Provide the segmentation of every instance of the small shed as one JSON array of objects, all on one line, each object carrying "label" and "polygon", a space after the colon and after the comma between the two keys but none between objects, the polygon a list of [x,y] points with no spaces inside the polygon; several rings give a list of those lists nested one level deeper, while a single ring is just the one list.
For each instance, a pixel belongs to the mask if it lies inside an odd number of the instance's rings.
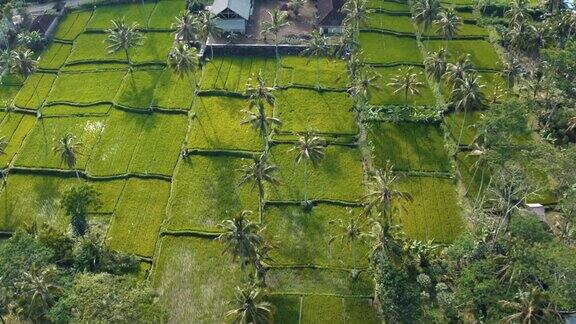
[{"label": "small shed", "polygon": [[318,0],[317,4],[317,8],[318,24],[320,28],[321,33],[326,34],[339,34],[343,32],[343,28],[342,26],[345,16],[342,12],[342,8],[344,4],[345,0]]},{"label": "small shed", "polygon": [[215,0],[213,4],[209,7],[210,12],[216,16],[215,20],[218,27],[221,28],[224,32],[245,34],[247,23],[253,11],[252,0]]}]

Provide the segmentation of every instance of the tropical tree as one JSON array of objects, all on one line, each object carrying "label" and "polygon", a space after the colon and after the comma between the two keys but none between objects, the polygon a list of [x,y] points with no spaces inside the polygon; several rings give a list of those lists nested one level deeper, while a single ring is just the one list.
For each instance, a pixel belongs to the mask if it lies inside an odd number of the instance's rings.
[{"label": "tropical tree", "polygon": [[290,9],[295,17],[297,17],[298,16],[300,11],[303,7],[305,4],[305,0],[290,0],[288,4]]},{"label": "tropical tree", "polygon": [[289,25],[287,13],[276,9],[271,12],[269,10],[268,13],[271,19],[262,22],[262,34],[272,34],[274,37],[275,52],[276,60],[276,67],[275,80],[274,85],[277,81],[280,68],[280,58],[278,50],[278,35],[281,30],[285,27]]},{"label": "tropical tree", "polygon": [[380,254],[383,253],[398,267],[402,261],[404,254],[404,245],[402,233],[398,225],[393,225],[388,222],[383,224],[380,222],[374,221],[368,235],[373,241],[372,248],[370,252],[370,259],[375,262]]},{"label": "tropical tree", "polygon": [[345,16],[344,23],[345,26],[349,26],[355,32],[356,36],[359,32],[360,26],[365,22],[368,17],[368,13],[370,12],[367,8],[367,0],[350,0],[345,2],[341,10]]},{"label": "tropical tree", "polygon": [[176,22],[172,24],[172,28],[175,29],[175,34],[177,42],[182,42],[190,46],[196,41],[197,27],[194,15],[187,11],[184,11],[180,16],[175,18]]},{"label": "tropical tree", "polygon": [[419,74],[413,72],[413,66],[409,66],[407,67],[402,67],[398,70],[398,74],[392,77],[387,85],[395,89],[393,92],[395,94],[403,92],[405,101],[407,101],[408,96],[409,92],[412,96],[413,94],[420,95],[420,92],[419,88],[424,87],[424,82],[419,81]]},{"label": "tropical tree", "polygon": [[25,313],[26,317],[35,321],[43,318],[50,308],[55,302],[58,296],[63,290],[58,281],[59,276],[58,271],[55,267],[51,266],[43,269],[35,268],[23,272],[22,280],[16,283],[17,289],[21,299],[20,303]]},{"label": "tropical tree", "polygon": [[417,0],[413,2],[412,9],[412,19],[421,29],[420,34],[428,32],[433,23],[437,18],[440,12],[441,8],[439,0]]},{"label": "tropical tree", "polygon": [[299,138],[292,150],[296,152],[295,163],[298,164],[302,162],[304,165],[304,197],[303,206],[305,210],[310,210],[312,206],[311,202],[309,202],[307,197],[308,177],[307,165],[310,161],[314,167],[319,164],[325,153],[326,144],[325,140],[309,131],[299,135]]},{"label": "tropical tree", "polygon": [[339,237],[342,243],[347,242],[350,244],[352,257],[352,277],[356,280],[358,273],[356,263],[356,243],[363,240],[368,237],[367,226],[366,221],[359,216],[354,218],[352,215],[352,209],[347,210],[350,215],[348,222],[341,219],[332,221],[329,223],[336,225],[337,234],[330,237],[329,244],[331,244]]},{"label": "tropical tree", "polygon": [[511,26],[516,26],[521,25],[529,19],[529,15],[528,4],[527,0],[514,0],[511,7],[505,12],[505,16],[508,20]]},{"label": "tropical tree", "polygon": [[123,51],[126,59],[131,69],[131,62],[129,54],[129,50],[141,46],[143,41],[143,34],[137,30],[138,26],[136,23],[128,25],[122,17],[121,19],[112,19],[112,28],[106,30],[107,36],[106,40],[108,52],[110,54],[114,54]]},{"label": "tropical tree", "polygon": [[168,55],[167,62],[168,67],[176,73],[181,80],[187,77],[191,77],[192,84],[191,85],[191,90],[194,95],[197,87],[195,72],[199,66],[199,60],[196,48],[190,46],[186,43],[174,43]]},{"label": "tropical tree", "polygon": [[67,164],[68,168],[74,170],[78,179],[79,179],[79,174],[76,168],[77,156],[81,154],[81,150],[83,145],[82,142],[78,141],[75,136],[71,133],[67,133],[60,138],[55,146],[54,146],[53,150],[55,154],[59,155],[61,162]]},{"label": "tropical tree", "polygon": [[501,301],[500,303],[505,309],[509,309],[513,313],[501,319],[503,323],[520,323],[524,324],[537,323],[545,323],[562,322],[562,319],[559,313],[553,308],[548,295],[537,287],[533,287],[530,291],[521,291],[516,294],[513,301]]},{"label": "tropical tree", "polygon": [[[204,40],[202,41],[207,42],[208,38],[213,38],[218,37],[223,34],[223,30],[217,25],[214,14],[207,10],[204,10],[198,14],[195,18],[195,24],[197,27],[197,32],[198,38]],[[214,56],[213,51],[213,47],[210,45],[211,53],[211,58],[215,57]]]},{"label": "tropical tree", "polygon": [[232,317],[233,319],[232,323],[237,324],[269,324],[274,323],[273,316],[275,310],[273,305],[263,300],[264,296],[262,290],[255,288],[244,288],[236,287],[236,295],[235,308],[229,311],[226,315],[228,317]]},{"label": "tropical tree", "polygon": [[321,34],[317,31],[313,31],[310,39],[307,44],[305,49],[302,51],[302,55],[306,55],[308,57],[307,62],[308,64],[312,57],[316,57],[316,80],[318,91],[320,88],[320,57],[329,55],[329,48],[327,38]]},{"label": "tropical tree", "polygon": [[259,211],[260,223],[264,222],[263,221],[264,197],[265,193],[264,188],[264,183],[268,183],[272,185],[276,185],[279,184],[276,174],[278,170],[277,166],[268,162],[266,154],[262,154],[259,158],[252,163],[246,165],[241,169],[242,175],[240,182],[240,186],[248,183],[252,183],[254,187],[258,187],[259,199]]},{"label": "tropical tree", "polygon": [[445,49],[448,45],[448,41],[452,39],[459,31],[462,21],[455,10],[451,7],[445,10],[441,10],[434,22],[436,26],[437,32],[440,33],[445,41]]},{"label": "tropical tree", "polygon": [[367,187],[367,194],[362,199],[365,205],[365,214],[369,215],[375,213],[380,219],[384,220],[384,224],[389,223],[394,209],[394,200],[413,200],[410,194],[397,189],[399,178],[393,171],[393,167],[389,162],[384,169],[376,170],[374,173],[370,175]]},{"label": "tropical tree", "polygon": [[355,104],[355,109],[361,112],[364,112],[367,104],[370,100],[372,91],[376,90],[377,91],[381,90],[381,86],[378,82],[381,76],[372,69],[367,67],[363,69],[358,73],[356,78],[352,80],[352,84],[348,90],[352,96],[354,100]]},{"label": "tropical tree", "polygon": [[18,74],[25,78],[32,74],[36,69],[37,65],[37,61],[33,58],[34,54],[31,50],[25,49],[27,50],[16,49],[11,51],[9,60],[10,70],[13,73]]},{"label": "tropical tree", "polygon": [[441,81],[443,75],[446,73],[448,61],[448,53],[445,49],[441,49],[436,52],[428,53],[424,61],[425,69],[428,76],[432,79],[437,82]]},{"label": "tropical tree", "polygon": [[251,215],[251,211],[243,211],[232,219],[223,221],[219,226],[223,231],[217,239],[225,244],[225,252],[231,255],[233,261],[239,258],[241,270],[244,270],[247,265],[256,263],[258,256],[258,251],[262,246],[266,245],[264,238],[261,235],[261,230],[259,224],[248,220],[248,216]]},{"label": "tropical tree", "polygon": [[513,88],[521,77],[523,73],[523,68],[518,60],[515,56],[509,55],[505,61],[504,60],[504,65],[502,69],[499,73],[505,80],[507,89]]},{"label": "tropical tree", "polygon": [[274,88],[266,86],[266,82],[261,70],[259,70],[254,83],[252,77],[249,81],[246,92],[249,97],[249,108],[241,111],[245,114],[245,118],[240,123],[251,125],[253,129],[258,130],[263,140],[266,154],[269,150],[269,138],[270,132],[273,127],[280,126],[282,122],[277,118],[267,116],[266,106],[273,106],[275,99],[273,94]]},{"label": "tropical tree", "polygon": [[483,107],[485,100],[485,95],[483,91],[484,85],[480,84],[479,77],[473,73],[466,75],[459,85],[452,90],[451,95],[452,104],[455,110],[464,112],[464,116],[457,145],[460,145],[466,121],[467,112],[473,109],[479,109]]},{"label": "tropical tree", "polygon": [[453,89],[459,86],[463,81],[468,73],[474,72],[473,67],[468,55],[464,55],[459,57],[455,63],[448,63],[446,67],[446,72],[444,73],[444,77],[447,85]]}]

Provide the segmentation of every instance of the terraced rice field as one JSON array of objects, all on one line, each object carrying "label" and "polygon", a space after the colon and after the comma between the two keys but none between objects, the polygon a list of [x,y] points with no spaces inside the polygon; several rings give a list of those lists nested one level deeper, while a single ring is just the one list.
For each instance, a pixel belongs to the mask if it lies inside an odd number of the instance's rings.
[{"label": "terraced rice field", "polygon": [[[365,162],[357,142],[359,134],[352,99],[346,91],[349,85],[345,61],[332,58],[311,59],[297,55],[284,55],[278,63],[274,57],[244,56],[214,56],[193,75],[181,78],[165,66],[165,58],[172,43],[171,18],[184,8],[181,1],[161,1],[98,7],[95,11],[70,12],[56,33],[56,39],[40,56],[40,71],[23,80],[9,76],[0,87],[0,134],[10,142],[0,164],[11,170],[0,196],[0,231],[12,231],[41,220],[63,227],[68,224],[58,205],[63,189],[79,183],[89,183],[102,194],[102,208],[90,211],[93,218],[108,223],[107,243],[114,249],[136,254],[150,266],[147,275],[159,292],[162,303],[170,309],[171,321],[220,322],[241,276],[238,266],[222,254],[222,245],[212,239],[219,233],[218,223],[245,209],[253,210],[252,220],[258,221],[258,191],[250,186],[239,186],[240,170],[264,149],[261,135],[241,122],[250,103],[246,97],[247,85],[259,72],[270,86],[276,85],[274,105],[266,107],[268,114],[283,121],[272,135],[271,161],[279,167],[279,185],[266,185],[262,221],[266,227],[265,235],[274,245],[269,276],[271,300],[277,307],[277,323],[312,323],[329,321],[349,323],[379,323],[369,304],[374,285],[367,269],[368,244],[358,244],[356,263],[360,270],[358,281],[349,280],[353,262],[349,245],[343,243],[327,244],[335,232],[334,221],[358,215],[365,192]],[[451,157],[445,139],[458,139],[463,149],[473,143],[478,112],[463,120],[462,114],[450,114],[443,118],[424,122],[370,121],[367,134],[372,167],[383,168],[390,162],[402,179],[397,188],[410,194],[412,200],[399,202],[402,212],[396,218],[411,238],[447,243],[454,239],[463,227],[458,192],[459,177],[467,184],[469,197],[481,192],[485,180],[472,167],[474,163],[463,152]],[[423,107],[441,112],[447,91],[427,78],[422,67],[424,52],[446,46],[456,56],[468,53],[490,88],[502,83],[495,72],[500,66],[497,52],[488,41],[459,39],[446,42],[434,39],[418,41],[405,3],[371,0],[369,6],[380,11],[371,14],[359,38],[366,62],[379,76],[379,90],[373,90],[368,104],[377,107],[403,107],[412,113]],[[299,203],[303,200],[304,166],[294,162],[296,133],[314,130],[329,140],[323,160],[316,167],[308,166],[308,197],[316,203],[311,213],[305,213]],[[146,37],[143,46],[127,54],[109,55],[103,42],[111,19],[120,16],[138,24]],[[52,151],[56,141],[65,133],[72,133],[83,143],[76,169],[71,171]],[[420,95],[405,96],[387,85],[401,66],[413,66],[423,86]],[[463,32],[470,35],[485,34],[478,25],[465,25]]]}]

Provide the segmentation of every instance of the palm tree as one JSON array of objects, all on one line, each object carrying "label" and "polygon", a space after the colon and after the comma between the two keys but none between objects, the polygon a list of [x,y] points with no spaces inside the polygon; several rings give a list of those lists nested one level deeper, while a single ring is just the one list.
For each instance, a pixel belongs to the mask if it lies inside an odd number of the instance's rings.
[{"label": "palm tree", "polygon": [[354,99],[356,109],[361,112],[365,111],[366,106],[371,97],[372,90],[380,91],[381,87],[378,81],[381,76],[375,72],[372,68],[367,67],[362,69],[355,79],[353,79],[352,84],[348,91],[350,92]]},{"label": "palm tree", "polygon": [[247,265],[251,263],[254,264],[258,258],[258,251],[262,246],[266,245],[264,239],[261,235],[261,230],[259,224],[246,219],[251,213],[251,211],[243,211],[231,220],[224,220],[219,226],[223,231],[217,239],[225,244],[225,248],[224,252],[230,254],[233,261],[239,258],[241,270],[244,270]]},{"label": "palm tree", "polygon": [[83,145],[80,141],[77,141],[75,136],[71,133],[67,133],[62,137],[58,140],[57,145],[53,149],[54,153],[60,156],[61,162],[65,163],[69,168],[74,170],[78,179],[79,179],[79,174],[76,168],[77,156],[81,154],[80,151]]},{"label": "palm tree", "polygon": [[275,310],[272,304],[263,300],[264,296],[261,290],[257,288],[244,288],[236,287],[236,308],[229,311],[226,315],[228,317],[233,317],[232,323],[237,324],[270,324],[274,322],[273,317]]},{"label": "palm tree", "polygon": [[345,16],[344,23],[345,26],[350,26],[353,31],[357,34],[359,31],[360,27],[366,20],[370,11],[367,8],[367,0],[350,0],[345,2],[341,10]]},{"label": "palm tree", "polygon": [[473,73],[466,75],[464,79],[457,87],[452,90],[451,95],[452,104],[456,111],[464,111],[464,116],[457,144],[459,146],[461,142],[466,121],[467,112],[472,109],[482,108],[485,100],[485,95],[483,91],[484,85],[480,84],[479,77]]},{"label": "palm tree", "polygon": [[372,225],[370,232],[368,235],[374,242],[370,255],[370,259],[374,261],[378,260],[378,255],[382,253],[386,254],[391,261],[397,266],[400,265],[404,256],[404,244],[399,225],[392,225],[387,222],[383,224],[375,220]]},{"label": "palm tree", "polygon": [[393,93],[396,94],[400,92],[404,92],[405,101],[407,101],[408,94],[415,95],[413,94],[420,95],[420,88],[424,86],[423,82],[419,81],[419,74],[413,72],[413,66],[409,66],[407,67],[402,67],[398,70],[398,74],[390,79],[390,81],[387,86],[395,88]]},{"label": "palm tree", "polygon": [[419,32],[422,34],[428,32],[434,21],[436,20],[441,9],[439,0],[418,0],[413,3],[412,8],[413,21],[419,26],[423,29]]},{"label": "palm tree", "polygon": [[449,8],[441,11],[438,16],[434,22],[437,28],[437,32],[440,33],[445,41],[445,47],[447,49],[448,41],[452,39],[458,32],[462,23],[461,19],[453,8]]},{"label": "palm tree", "polygon": [[[199,13],[195,18],[195,24],[197,28],[198,37],[207,43],[208,38],[212,38],[219,37],[224,31],[217,25],[214,14],[207,10],[206,10]],[[213,52],[213,48],[211,45],[211,58],[214,58]]]},{"label": "palm tree", "polygon": [[392,165],[389,162],[384,169],[377,170],[371,175],[370,175],[367,187],[367,194],[362,199],[365,205],[365,214],[369,215],[376,212],[378,217],[383,219],[385,224],[390,222],[394,208],[393,204],[395,200],[406,200],[411,201],[412,199],[411,195],[405,192],[395,189],[400,179],[394,174]]},{"label": "palm tree", "polygon": [[109,54],[114,54],[123,50],[127,61],[131,69],[131,62],[128,50],[141,46],[143,41],[143,35],[137,30],[138,26],[136,23],[130,26],[126,24],[123,18],[121,19],[116,19],[112,20],[112,28],[105,31],[108,35],[106,41],[108,44],[107,48]]},{"label": "palm tree", "polygon": [[8,145],[8,142],[5,136],[0,136],[0,156],[6,154],[6,149]]},{"label": "palm tree", "polygon": [[[272,106],[274,104],[275,98],[273,94],[274,88],[266,86],[265,80],[261,70],[259,70],[256,76],[255,84],[252,83],[252,77],[249,81],[246,92],[249,98],[250,107],[246,110],[242,110],[247,117],[241,121],[241,124],[250,124],[254,129],[258,130],[263,139],[265,148],[264,152],[267,153],[269,150],[269,139],[270,131],[273,127],[281,125],[281,121],[277,118],[267,116],[266,107],[268,105]],[[255,112],[251,111],[254,109],[258,110]]]},{"label": "palm tree", "polygon": [[327,38],[323,35],[322,35],[317,31],[313,31],[310,39],[307,44],[305,49],[302,51],[302,55],[306,55],[308,57],[307,64],[313,56],[316,58],[316,69],[317,89],[320,90],[320,57],[329,55],[329,50]]},{"label": "palm tree", "polygon": [[251,182],[253,186],[258,188],[259,198],[259,213],[260,223],[264,222],[263,221],[264,197],[265,193],[264,188],[264,183],[268,183],[272,185],[277,185],[279,182],[275,175],[279,169],[276,165],[268,163],[266,154],[262,154],[259,158],[252,163],[246,165],[241,169],[242,175],[240,182],[240,186]]},{"label": "palm tree", "polygon": [[23,280],[17,283],[18,292],[26,302],[25,311],[27,311],[27,318],[34,320],[37,320],[44,316],[46,313],[55,302],[58,294],[62,292],[62,287],[57,283],[58,277],[58,270],[54,267],[50,267],[43,269],[33,269],[23,272]]},{"label": "palm tree", "polygon": [[276,9],[271,12],[267,11],[271,19],[263,22],[262,23],[262,34],[272,34],[274,37],[275,50],[276,60],[276,73],[275,80],[274,84],[276,85],[280,68],[280,59],[278,49],[278,35],[281,30],[285,27],[289,25],[287,13]]},{"label": "palm tree", "polygon": [[310,210],[312,206],[307,197],[307,189],[308,178],[307,165],[309,160],[314,167],[319,164],[325,153],[326,144],[325,140],[309,131],[300,135],[292,150],[296,152],[295,163],[298,164],[303,161],[304,167],[304,197],[303,206],[306,210]]},{"label": "palm tree", "polygon": [[468,73],[473,73],[474,71],[468,54],[463,56],[459,57],[456,63],[448,63],[444,75],[447,85],[453,89],[459,86],[463,81]]},{"label": "palm tree", "polygon": [[295,18],[296,17],[298,16],[300,11],[303,7],[305,4],[305,0],[290,0],[288,4],[291,11],[293,12]]},{"label": "palm tree", "polygon": [[16,49],[10,52],[9,62],[11,72],[20,75],[25,78],[32,74],[36,69],[37,65],[37,61],[33,58],[34,54],[31,50]]},{"label": "palm tree", "polygon": [[561,316],[554,308],[547,294],[536,287],[533,287],[529,292],[521,291],[515,295],[514,301],[501,301],[500,304],[505,308],[515,312],[501,319],[502,323],[520,323],[524,324],[537,323],[544,323],[561,322],[562,320]]},{"label": "palm tree", "polygon": [[196,22],[193,15],[189,12],[185,10],[180,16],[175,18],[176,22],[172,24],[172,28],[175,29],[175,35],[177,41],[182,42],[190,46],[196,41],[196,34],[197,32],[196,27]]},{"label": "palm tree", "polygon": [[440,83],[442,76],[446,73],[448,61],[448,53],[445,49],[441,49],[437,52],[433,52],[428,54],[424,61],[425,69],[428,76],[436,82]]},{"label": "palm tree", "polygon": [[186,43],[174,43],[168,55],[167,62],[168,67],[175,71],[180,79],[190,76],[192,77],[193,86],[191,84],[193,94],[194,96],[196,91],[197,87],[195,72],[199,65],[199,60],[196,48],[190,46]]},{"label": "palm tree", "polygon": [[332,224],[336,223],[338,234],[331,236],[328,244],[332,244],[336,239],[340,238],[342,243],[346,241],[350,244],[351,248],[352,260],[353,265],[352,272],[352,276],[355,280],[358,274],[356,264],[356,243],[362,240],[368,236],[366,232],[367,224],[359,217],[352,217],[353,210],[349,209],[350,218],[347,223],[341,219],[329,222]]},{"label": "palm tree", "polygon": [[520,63],[516,57],[510,54],[505,61],[503,68],[499,73],[506,81],[506,87],[509,89],[513,88],[517,83],[523,73],[522,67]]},{"label": "palm tree", "polygon": [[527,21],[529,17],[528,4],[526,0],[514,0],[509,10],[505,11],[505,16],[508,20],[511,26],[517,26],[522,24]]}]

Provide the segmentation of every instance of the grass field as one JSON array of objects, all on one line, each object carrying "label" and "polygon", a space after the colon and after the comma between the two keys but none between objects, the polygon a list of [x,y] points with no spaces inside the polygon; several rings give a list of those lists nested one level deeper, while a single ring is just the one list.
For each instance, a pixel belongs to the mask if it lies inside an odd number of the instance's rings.
[{"label": "grass field", "polygon": [[378,29],[401,33],[415,34],[415,29],[411,17],[406,15],[395,15],[383,13],[376,12],[374,13],[370,13],[367,18],[364,27],[371,29]]},{"label": "grass field", "polygon": [[0,108],[6,108],[11,106],[15,96],[16,96],[20,89],[20,86],[4,85],[0,85]]},{"label": "grass field", "polygon": [[141,28],[148,28],[148,21],[155,7],[156,3],[154,2],[144,2],[146,3],[130,4],[122,4],[107,6],[101,6],[96,9],[86,27],[89,30],[105,30],[111,27],[111,20],[116,19],[124,18],[129,25],[136,24]]},{"label": "grass field", "polygon": [[442,40],[429,40],[423,42],[427,50],[433,52],[445,47],[451,54],[451,60],[454,61],[459,57],[463,55],[470,55],[470,59],[476,69],[486,69],[497,70],[501,68],[500,59],[497,53],[490,42],[483,40],[453,40],[446,42]]},{"label": "grass field", "polygon": [[79,11],[73,12],[67,14],[65,18],[60,24],[56,32],[54,37],[59,40],[72,41],[76,39],[84,30],[86,26],[92,15],[92,11]]},{"label": "grass field", "polygon": [[8,144],[3,155],[0,155],[0,166],[5,167],[10,163],[20,148],[23,141],[30,130],[34,127],[36,120],[33,116],[16,113],[7,113],[1,112],[0,131],[0,136],[4,137],[8,143]]},{"label": "grass field", "polygon": [[[100,103],[108,103],[113,102],[114,98],[124,79],[126,71],[108,71],[106,72],[72,73],[60,74],[53,86],[49,96],[46,102],[53,103],[72,103],[82,105]],[[82,83],[82,87],[77,86]]]},{"label": "grass field", "polygon": [[56,75],[45,73],[37,73],[30,76],[26,81],[18,93],[14,100],[14,105],[19,108],[26,109],[35,110],[39,109],[46,99],[52,88],[53,83],[56,79]]},{"label": "grass field", "polygon": [[386,64],[399,63],[422,64],[423,60],[415,38],[409,37],[402,37],[374,32],[360,32],[359,41],[364,53],[365,60],[369,63],[377,63]]},{"label": "grass field", "polygon": [[367,8],[372,9],[377,9],[385,11],[398,13],[399,12],[408,14],[410,13],[410,9],[407,3],[398,2],[394,1],[378,0],[369,0],[371,1],[367,1]]},{"label": "grass field", "polygon": [[51,43],[44,51],[41,56],[38,65],[39,69],[56,70],[60,69],[65,62],[69,55],[72,49],[72,45],[68,44],[60,43]]}]

